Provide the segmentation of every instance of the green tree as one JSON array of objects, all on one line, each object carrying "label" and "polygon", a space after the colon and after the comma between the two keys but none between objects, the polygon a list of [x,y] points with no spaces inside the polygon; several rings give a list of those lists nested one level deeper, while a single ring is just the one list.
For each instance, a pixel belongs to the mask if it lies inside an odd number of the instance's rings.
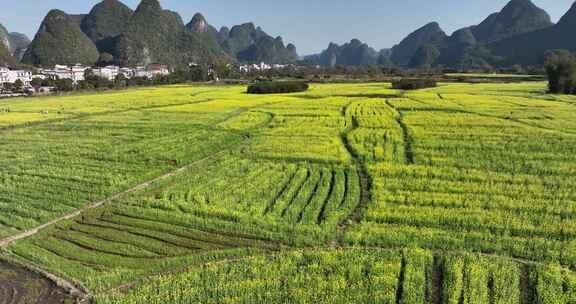
[{"label": "green tree", "polygon": [[113,88],[115,84],[111,81],[105,78],[100,77],[92,74],[87,74],[83,83],[87,84],[91,84],[89,85],[85,85],[84,87],[88,88],[92,87],[96,89],[102,89]]},{"label": "green tree", "polygon": [[231,65],[228,63],[220,63],[215,65],[214,69],[218,77],[225,79],[231,78],[232,74],[232,65]]},{"label": "green tree", "polygon": [[70,79],[59,79],[55,81],[55,85],[58,91],[62,91],[67,92],[65,91],[70,91],[74,90],[74,84],[72,80]]},{"label": "green tree", "polygon": [[128,85],[128,81],[127,77],[123,74],[118,74],[115,79],[114,83],[116,88],[124,88]]},{"label": "green tree", "polygon": [[49,78],[42,80],[42,85],[40,86],[55,87],[56,85],[56,81],[52,79],[47,79]]},{"label": "green tree", "polygon": [[190,72],[189,70],[190,76],[190,80],[194,82],[202,82],[207,81],[208,74],[208,70],[206,66],[202,65],[196,65],[190,67]]},{"label": "green tree", "polygon": [[31,85],[36,88],[41,87],[43,83],[43,80],[40,78],[33,78],[31,82]]},{"label": "green tree", "polygon": [[94,85],[90,82],[85,80],[84,81],[80,81],[77,85],[77,89],[80,90],[90,90],[94,89]]},{"label": "green tree", "polygon": [[14,84],[14,90],[17,92],[22,92],[22,91],[24,87],[24,83],[19,79],[17,79]]},{"label": "green tree", "polygon": [[105,52],[103,53],[101,53],[98,61],[98,65],[103,66],[109,65],[114,63],[114,56],[109,53]]},{"label": "green tree", "polygon": [[545,65],[549,80],[549,93],[572,94],[576,94],[576,56],[567,50],[554,50],[547,53]]}]

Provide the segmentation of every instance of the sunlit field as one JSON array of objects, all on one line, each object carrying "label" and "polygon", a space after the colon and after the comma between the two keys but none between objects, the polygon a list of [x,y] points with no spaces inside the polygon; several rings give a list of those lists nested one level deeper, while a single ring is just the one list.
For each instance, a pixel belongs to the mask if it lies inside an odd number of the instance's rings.
[{"label": "sunlit field", "polygon": [[54,273],[84,289],[99,303],[492,303],[496,304],[547,303],[576,303],[576,97],[545,94],[546,83],[529,82],[510,84],[441,84],[438,88],[407,92],[393,90],[386,83],[313,85],[308,92],[276,95],[248,95],[242,86],[169,86],[99,94],[0,100],[0,239],[22,232],[166,174],[174,174],[115,198],[110,202],[3,248],[4,257]]}]

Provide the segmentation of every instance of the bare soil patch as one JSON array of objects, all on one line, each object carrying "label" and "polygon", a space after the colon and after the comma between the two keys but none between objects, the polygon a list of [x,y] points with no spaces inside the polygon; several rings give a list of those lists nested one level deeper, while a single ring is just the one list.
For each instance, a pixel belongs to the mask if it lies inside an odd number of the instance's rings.
[{"label": "bare soil patch", "polygon": [[38,274],[28,270],[0,261],[0,304],[52,304],[73,303],[73,299],[62,289],[57,287],[54,283]]}]

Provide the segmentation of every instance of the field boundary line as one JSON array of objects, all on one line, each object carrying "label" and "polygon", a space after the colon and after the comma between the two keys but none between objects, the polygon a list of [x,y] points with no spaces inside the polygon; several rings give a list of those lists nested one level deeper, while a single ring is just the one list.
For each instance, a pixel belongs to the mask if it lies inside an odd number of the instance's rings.
[{"label": "field boundary line", "polygon": [[304,247],[290,247],[296,250],[308,250],[312,249],[317,250],[378,250],[390,252],[395,251],[401,251],[405,249],[420,249],[429,251],[434,254],[441,256],[468,255],[475,255],[480,257],[500,259],[524,265],[547,266],[553,265],[559,267],[559,269],[565,272],[576,273],[576,269],[573,269],[568,266],[551,261],[550,262],[533,260],[529,258],[516,257],[514,256],[504,254],[479,251],[456,250],[448,250],[428,248],[423,246],[409,247],[411,246],[395,246],[387,247],[351,245],[347,244],[345,245],[335,247],[331,245]]},{"label": "field boundary line", "polygon": [[140,183],[130,188],[117,193],[102,199],[92,202],[85,206],[75,210],[43,224],[0,240],[0,248],[7,247],[15,242],[32,236],[37,234],[41,231],[63,221],[72,219],[79,216],[85,212],[102,206],[111,202],[123,196],[148,188],[153,184],[160,181],[165,180],[189,169],[229,150],[227,148],[216,153],[195,161],[189,164],[149,180]]}]

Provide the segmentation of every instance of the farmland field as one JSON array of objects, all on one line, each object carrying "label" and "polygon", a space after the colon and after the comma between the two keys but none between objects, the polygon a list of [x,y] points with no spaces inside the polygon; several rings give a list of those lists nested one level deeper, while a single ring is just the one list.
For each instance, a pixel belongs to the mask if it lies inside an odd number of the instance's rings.
[{"label": "farmland field", "polygon": [[[443,84],[433,89],[408,92],[394,91],[386,83],[313,85],[308,92],[276,95],[247,95],[243,86],[169,86],[100,94],[8,100],[0,101],[0,246],[5,260],[42,270],[71,283],[96,303],[414,303],[576,304],[576,97],[546,95],[544,82],[507,84]],[[39,295],[52,286],[33,275],[27,291],[18,285],[20,297]],[[0,268],[0,292],[12,290],[10,273],[20,273],[22,269],[6,271]],[[26,233],[47,222],[38,233]]]}]

